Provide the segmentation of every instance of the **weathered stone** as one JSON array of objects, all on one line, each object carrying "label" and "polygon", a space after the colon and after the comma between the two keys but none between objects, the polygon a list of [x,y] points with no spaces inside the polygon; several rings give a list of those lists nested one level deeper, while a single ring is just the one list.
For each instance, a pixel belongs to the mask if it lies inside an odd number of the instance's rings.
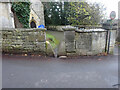
[{"label": "weathered stone", "polygon": [[[64,34],[60,34],[57,38],[61,36],[63,38],[58,40],[61,42],[58,46],[58,55],[95,55],[101,53],[105,51],[106,39],[106,31],[88,31],[84,32],[80,31],[81,32],[69,31],[65,31],[65,33]],[[21,52],[28,53],[41,53],[45,52],[50,55],[54,55],[53,50],[49,44],[46,48],[46,41],[45,43],[46,36],[45,32],[41,31],[37,29],[35,31],[33,30],[28,30],[24,29],[20,31],[21,34],[18,34],[19,30],[18,32],[9,30],[6,31],[2,33],[3,42],[1,43],[3,47],[3,51],[8,52],[17,52],[23,53]],[[110,47],[110,51],[112,51],[114,47],[116,33],[117,32],[113,31],[111,33]],[[55,38],[57,35],[55,36],[54,34]],[[59,32],[62,33],[64,32]],[[64,37],[65,34],[65,39]],[[2,42],[2,39],[1,40]]]},{"label": "weathered stone", "polygon": [[77,28],[69,25],[66,26],[62,28],[64,31],[75,31],[76,29]]},{"label": "weathered stone", "polygon": [[110,52],[112,52],[114,48],[115,44],[115,43],[117,36],[116,30],[111,30],[111,34],[110,41]]},{"label": "weathered stone", "polygon": [[[25,30],[27,29],[22,29],[20,32],[19,29],[17,30],[12,31],[8,30],[4,32],[3,33],[3,38],[2,36],[3,40],[2,44],[3,48],[4,53],[5,52],[20,53],[24,52],[28,53],[28,52],[30,53],[35,52],[39,53],[39,52],[43,53],[41,52],[45,52],[45,47],[46,49],[45,44],[45,32],[38,31],[36,30],[37,31],[30,30],[29,32]],[[40,42],[38,42],[40,38],[42,39]],[[43,36],[44,37],[44,41],[43,38]],[[42,41],[44,42],[41,42]]]},{"label": "weathered stone", "polygon": [[87,55],[93,55],[93,53],[91,52],[87,52]]},{"label": "weathered stone", "polygon": [[13,35],[11,33],[10,35],[8,34],[6,38],[12,39],[13,37]]},{"label": "weathered stone", "polygon": [[79,49],[85,49],[86,50],[87,48],[88,51],[91,50],[92,41],[92,37],[91,33],[76,33],[76,39],[75,37],[76,43],[76,48],[78,49],[75,49],[79,51]]},{"label": "weathered stone", "polygon": [[36,41],[36,39],[34,35],[29,35],[28,37],[26,36],[25,38],[27,41],[34,42]]},{"label": "weathered stone", "polygon": [[14,17],[12,17],[12,13],[13,14],[11,10],[11,3],[9,2],[0,2],[0,13],[1,11],[0,16],[0,28],[14,28],[15,27],[14,24]]},{"label": "weathered stone", "polygon": [[74,57],[78,55],[75,53],[67,53],[68,58],[70,55],[70,57]]},{"label": "weathered stone", "polygon": [[66,55],[66,49],[65,42],[63,41],[61,41],[59,46],[58,49],[58,55]]},{"label": "weathered stone", "polygon": [[36,27],[37,27],[42,24],[43,25],[45,25],[44,18],[44,10],[43,5],[40,0],[30,0],[31,4],[32,2],[30,10],[30,15],[29,24],[33,21],[32,17],[34,17],[34,22],[36,23]]},{"label": "weathered stone", "polygon": [[77,51],[76,49],[76,54],[79,55],[87,55],[87,53],[88,51],[84,49],[78,49]]},{"label": "weathered stone", "polygon": [[45,39],[45,35],[40,36],[42,35],[38,36],[38,37],[37,41],[39,42],[43,42],[47,39]]},{"label": "weathered stone", "polygon": [[64,32],[65,36],[65,42],[73,42],[75,39],[75,31],[66,31]]},{"label": "weathered stone", "polygon": [[35,37],[36,37],[38,42],[44,42],[46,40],[46,36],[45,32],[41,31],[39,31]]},{"label": "weathered stone", "polygon": [[46,43],[46,54],[49,56],[53,56],[54,54],[54,50],[50,44],[48,43]]},{"label": "weathered stone", "polygon": [[38,49],[38,51],[42,51],[45,52],[46,50],[46,46],[45,42],[36,42],[36,45]]},{"label": "weathered stone", "polygon": [[67,59],[67,56],[59,56],[59,59]]},{"label": "weathered stone", "polygon": [[66,52],[75,52],[76,50],[75,46],[75,42],[67,42],[65,43],[66,45]]},{"label": "weathered stone", "polygon": [[23,44],[23,40],[15,40],[15,41],[11,43],[13,43],[21,45]]},{"label": "weathered stone", "polygon": [[[93,31],[92,36],[92,48],[93,54],[95,54],[105,52],[106,38],[106,32],[104,32],[94,33]],[[97,39],[95,38],[93,37],[97,37]]]}]

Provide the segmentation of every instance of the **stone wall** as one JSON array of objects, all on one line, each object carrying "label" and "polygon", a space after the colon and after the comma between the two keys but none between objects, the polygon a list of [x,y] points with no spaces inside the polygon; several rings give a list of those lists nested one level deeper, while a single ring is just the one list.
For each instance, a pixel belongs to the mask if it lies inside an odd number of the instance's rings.
[{"label": "stone wall", "polygon": [[46,26],[47,30],[54,31],[63,31],[62,27],[63,28],[66,26]]},{"label": "stone wall", "polygon": [[[65,40],[64,31],[53,31],[47,30],[46,33],[51,35],[55,37],[59,42],[58,46],[57,44],[57,51],[58,49],[57,53],[58,51],[58,55],[67,55],[65,49],[66,48],[65,45]],[[51,54],[53,54],[52,50],[48,47],[48,48],[47,52],[49,50],[50,53],[49,54],[48,52],[49,56],[51,52]]]},{"label": "stone wall", "polygon": [[67,47],[65,47],[67,55],[95,55],[97,54],[106,52],[108,49],[108,44],[109,32],[111,32],[110,39],[109,53],[112,53],[114,48],[116,37],[116,30],[109,30],[109,31],[102,29],[94,29],[78,30],[71,30],[67,28],[68,29],[64,31],[65,35],[65,46]]},{"label": "stone wall", "polygon": [[46,36],[45,29],[7,29],[3,30],[2,28],[2,51],[6,53],[34,53],[45,54],[46,50],[46,46],[45,42],[46,40]]},{"label": "stone wall", "polygon": [[109,30],[108,34],[110,32],[111,32],[110,37],[110,53],[112,53],[114,48],[117,36],[117,30]]},{"label": "stone wall", "polygon": [[94,55],[100,53],[105,52],[105,48],[106,38],[106,31],[97,31],[99,32],[94,31],[90,31],[86,32],[88,31],[82,32],[78,32],[80,31],[76,32],[76,39],[75,37],[76,43],[76,49],[77,47],[76,52],[78,55]]},{"label": "stone wall", "polygon": [[109,32],[111,32],[110,45],[110,52],[112,52],[114,48],[116,36],[116,30],[112,30],[108,31],[103,29],[95,29],[77,30],[67,28],[66,30],[62,31],[45,31],[45,29],[5,29],[0,30],[1,32],[2,38],[1,43],[2,41],[2,48],[3,52],[8,53],[27,53],[45,54],[52,55],[54,54],[53,51],[50,46],[46,45],[46,33],[53,35],[59,42],[59,44],[57,47],[58,53],[56,54],[61,55],[66,55],[70,56],[77,55],[94,55],[105,52],[106,49],[106,51],[108,50],[107,45],[108,47],[108,42]]}]

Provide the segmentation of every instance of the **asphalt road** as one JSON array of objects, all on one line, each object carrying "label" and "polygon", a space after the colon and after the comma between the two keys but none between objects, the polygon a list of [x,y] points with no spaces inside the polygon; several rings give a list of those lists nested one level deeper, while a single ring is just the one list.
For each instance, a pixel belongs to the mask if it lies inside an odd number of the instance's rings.
[{"label": "asphalt road", "polygon": [[118,56],[117,51],[115,55],[101,56],[91,56],[87,57],[83,56],[75,58],[61,59],[51,57],[31,56],[27,56],[3,55],[2,64],[2,87],[5,88],[118,88],[111,86],[118,83]]}]

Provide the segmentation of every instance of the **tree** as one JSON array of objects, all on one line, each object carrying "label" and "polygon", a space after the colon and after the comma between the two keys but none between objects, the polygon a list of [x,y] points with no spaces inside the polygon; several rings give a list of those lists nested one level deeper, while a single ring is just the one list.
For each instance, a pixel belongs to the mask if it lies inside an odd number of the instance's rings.
[{"label": "tree", "polygon": [[48,3],[43,3],[44,7],[45,19],[45,24],[48,25],[60,25],[61,23],[61,16],[62,10],[62,6],[61,2],[46,2]]},{"label": "tree", "polygon": [[73,2],[69,3],[69,14],[68,12],[69,16],[68,19],[70,24],[73,25],[95,25],[99,24],[101,20],[104,15],[103,13],[103,9],[101,8],[99,4],[95,3],[94,4],[90,4],[86,2]]},{"label": "tree", "polygon": [[64,25],[68,24],[68,19],[67,21],[68,14],[67,16],[68,8],[68,2],[45,2],[43,3],[44,7],[45,21],[46,26],[47,25]]},{"label": "tree", "polygon": [[43,3],[44,5],[45,13],[44,11],[45,15],[45,19],[46,25],[95,25],[99,24],[101,20],[104,15],[103,10],[104,12],[104,9],[102,5],[95,3],[91,4],[85,1],[83,2],[67,2],[61,1],[63,2],[51,2]]}]

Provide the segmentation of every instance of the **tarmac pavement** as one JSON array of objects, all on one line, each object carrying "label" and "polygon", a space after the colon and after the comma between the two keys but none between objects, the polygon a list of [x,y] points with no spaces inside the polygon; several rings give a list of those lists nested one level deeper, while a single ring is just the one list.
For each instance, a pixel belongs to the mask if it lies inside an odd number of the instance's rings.
[{"label": "tarmac pavement", "polygon": [[74,58],[61,59],[52,57],[31,56],[3,55],[2,64],[2,87],[5,88],[117,88],[117,86],[113,86],[113,85],[118,84],[118,53],[117,48],[114,53],[114,55],[102,56],[82,56]]}]

